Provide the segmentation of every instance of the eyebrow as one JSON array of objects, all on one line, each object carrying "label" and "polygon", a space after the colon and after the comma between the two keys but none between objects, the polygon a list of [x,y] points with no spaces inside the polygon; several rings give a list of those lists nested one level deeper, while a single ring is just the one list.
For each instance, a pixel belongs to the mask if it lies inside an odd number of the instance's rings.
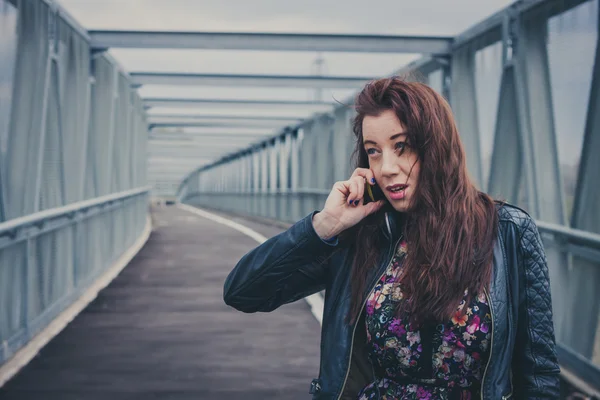
[{"label": "eyebrow", "polygon": [[[388,139],[391,141],[392,141],[402,136],[407,136],[407,133],[405,132],[401,133],[398,133],[393,135]],[[367,140],[363,142],[363,145],[371,144],[375,145],[377,144],[375,141],[371,140]]]}]

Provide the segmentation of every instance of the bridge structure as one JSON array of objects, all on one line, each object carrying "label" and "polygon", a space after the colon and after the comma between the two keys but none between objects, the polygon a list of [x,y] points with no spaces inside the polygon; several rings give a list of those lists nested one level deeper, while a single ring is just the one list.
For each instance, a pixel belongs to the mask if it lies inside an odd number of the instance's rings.
[{"label": "bridge structure", "polygon": [[[418,54],[410,64],[391,67],[389,72],[425,82],[448,99],[455,114],[467,156],[469,173],[480,189],[526,209],[535,219],[544,241],[550,273],[556,337],[565,397],[575,392],[600,398],[600,221],[600,62],[598,0],[519,0],[452,38],[439,36],[87,30],[61,6],[52,0],[0,0],[0,399],[211,398],[299,398],[318,371],[319,322],[323,304],[318,294],[269,315],[248,317],[229,310],[221,301],[223,278],[245,252],[321,206],[335,181],[347,179],[352,170],[352,96],[342,99],[310,99],[143,95],[145,86],[254,88],[356,91],[378,75],[184,73],[169,71],[123,69],[111,49],[164,49],[334,53],[389,54]],[[284,349],[282,334],[292,342]]]}]

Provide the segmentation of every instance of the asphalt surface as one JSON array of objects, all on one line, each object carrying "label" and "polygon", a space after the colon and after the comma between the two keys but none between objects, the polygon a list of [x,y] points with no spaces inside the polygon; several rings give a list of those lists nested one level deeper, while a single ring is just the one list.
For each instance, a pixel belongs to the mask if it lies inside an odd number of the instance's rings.
[{"label": "asphalt surface", "polygon": [[[228,227],[202,218],[173,206],[153,209],[155,228],[147,244],[113,282],[18,374],[0,389],[0,400],[155,400],[228,399],[232,400],[309,399],[309,383],[318,373],[320,326],[303,300],[282,307],[272,313],[244,314],[225,305],[222,298],[225,277],[243,255],[258,244],[254,240]],[[268,237],[283,229],[235,217],[239,221]]]}]

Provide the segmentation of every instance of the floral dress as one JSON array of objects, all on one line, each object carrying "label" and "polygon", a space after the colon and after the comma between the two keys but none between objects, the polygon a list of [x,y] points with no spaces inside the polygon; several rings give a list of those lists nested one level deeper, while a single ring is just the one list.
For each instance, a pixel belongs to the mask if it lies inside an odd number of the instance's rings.
[{"label": "floral dress", "polygon": [[491,313],[484,293],[477,296],[470,303],[464,315],[460,312],[465,306],[464,298],[451,320],[443,324],[423,324],[420,329],[413,329],[407,318],[396,318],[395,313],[398,302],[402,301],[403,294],[397,283],[400,274],[402,261],[406,254],[406,242],[401,242],[393,259],[386,271],[367,300],[366,311],[367,346],[371,363],[374,367],[375,381],[365,387],[359,394],[358,400],[382,399],[387,400],[428,399],[474,399],[478,397],[483,373],[489,356],[491,329]]}]

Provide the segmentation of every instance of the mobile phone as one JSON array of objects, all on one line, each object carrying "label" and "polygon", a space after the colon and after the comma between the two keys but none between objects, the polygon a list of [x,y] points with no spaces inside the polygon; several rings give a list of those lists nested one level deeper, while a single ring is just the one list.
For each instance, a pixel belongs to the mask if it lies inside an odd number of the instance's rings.
[{"label": "mobile phone", "polygon": [[366,188],[365,192],[364,201],[365,204],[371,202],[379,201],[380,200],[385,199],[385,197],[382,190],[381,189],[377,184],[373,185],[366,183]]}]

